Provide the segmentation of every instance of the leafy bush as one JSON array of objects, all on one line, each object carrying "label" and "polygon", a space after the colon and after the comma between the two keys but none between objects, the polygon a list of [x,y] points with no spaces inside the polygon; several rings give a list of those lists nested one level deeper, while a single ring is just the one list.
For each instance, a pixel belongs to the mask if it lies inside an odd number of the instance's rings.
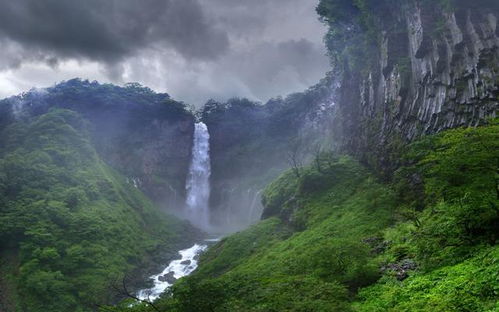
[{"label": "leafy bush", "polygon": [[[415,203],[411,203],[415,210],[417,228],[414,232],[414,243],[418,249],[418,256],[423,264],[429,267],[455,263],[474,251],[472,247],[482,243],[494,245],[496,241],[499,224],[499,205],[497,169],[499,157],[499,125],[494,121],[488,126],[482,127],[450,130],[438,135],[428,137],[412,145],[406,157],[408,162],[414,164],[399,171],[399,178],[409,180],[416,175],[422,180],[424,201],[426,208],[422,213],[417,211],[419,206]],[[411,187],[409,182],[406,187]]]}]

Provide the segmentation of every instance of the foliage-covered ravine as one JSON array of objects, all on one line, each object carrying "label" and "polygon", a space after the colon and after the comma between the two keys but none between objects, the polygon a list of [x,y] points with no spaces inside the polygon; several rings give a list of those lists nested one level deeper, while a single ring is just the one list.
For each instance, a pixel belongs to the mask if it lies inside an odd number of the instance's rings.
[{"label": "foliage-covered ravine", "polygon": [[[288,171],[266,188],[263,197],[265,219],[248,229],[225,238],[202,256],[199,268],[194,274],[181,280],[154,305],[161,311],[483,311],[496,311],[499,280],[499,250],[496,245],[499,216],[497,165],[499,157],[499,124],[492,120],[487,126],[449,130],[416,142],[404,149],[403,164],[389,183],[381,183],[375,175],[352,158],[325,153],[318,155],[310,166]],[[119,307],[111,308],[102,311],[154,311],[147,305],[129,306],[125,303]]]},{"label": "foliage-covered ravine", "polygon": [[0,310],[15,311],[45,312],[90,311],[117,300],[112,284],[121,282],[126,274],[132,275],[137,268],[154,263],[154,257],[167,257],[174,254],[175,249],[190,243],[191,230],[188,225],[162,213],[137,189],[121,175],[102,161],[91,144],[89,130],[90,124],[74,111],[54,109],[42,115],[12,122],[2,130],[0,137],[0,303]]}]

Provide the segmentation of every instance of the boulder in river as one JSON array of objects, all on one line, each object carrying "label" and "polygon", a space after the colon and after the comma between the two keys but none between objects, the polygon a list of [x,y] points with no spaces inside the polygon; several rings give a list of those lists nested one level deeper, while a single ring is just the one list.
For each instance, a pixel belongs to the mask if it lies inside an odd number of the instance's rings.
[{"label": "boulder in river", "polygon": [[158,277],[158,280],[162,282],[166,282],[170,284],[172,284],[177,280],[174,276],[174,272],[170,272],[166,274]]}]

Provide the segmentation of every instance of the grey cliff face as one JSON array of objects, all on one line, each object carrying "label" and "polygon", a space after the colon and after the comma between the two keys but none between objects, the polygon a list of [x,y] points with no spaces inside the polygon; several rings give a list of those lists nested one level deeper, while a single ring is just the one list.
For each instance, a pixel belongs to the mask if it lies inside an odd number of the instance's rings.
[{"label": "grey cliff face", "polygon": [[451,12],[435,11],[416,3],[395,13],[391,21],[383,26],[375,64],[368,72],[362,74],[348,70],[343,73],[339,95],[339,108],[336,115],[337,120],[342,124],[337,136],[344,148],[369,161],[367,153],[378,153],[378,158],[375,162],[385,163],[389,161],[385,156],[387,147],[395,138],[405,142],[409,142],[423,135],[436,133],[446,129],[464,126],[476,126],[485,122],[487,118],[495,118],[498,113],[499,85],[498,81],[499,63],[498,13],[494,10],[482,10],[467,8],[458,8]]},{"label": "grey cliff face", "polygon": [[185,185],[190,159],[193,136],[194,119],[188,117],[175,121],[165,120],[160,117],[149,121],[144,126],[132,131],[125,131],[127,137],[120,137],[127,142],[123,144],[118,143],[109,158],[111,163],[122,172],[127,172],[129,176],[129,181],[139,188],[154,200],[169,209],[181,209],[185,198]]}]

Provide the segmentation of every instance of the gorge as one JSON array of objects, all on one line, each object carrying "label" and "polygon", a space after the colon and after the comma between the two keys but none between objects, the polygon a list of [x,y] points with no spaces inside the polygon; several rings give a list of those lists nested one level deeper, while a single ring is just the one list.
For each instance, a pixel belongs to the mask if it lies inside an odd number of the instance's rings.
[{"label": "gorge", "polygon": [[10,312],[159,312],[225,312],[338,311],[342,312],[427,311],[495,312],[498,308],[499,148],[499,1],[434,0],[320,0],[317,7],[318,16],[328,29],[325,41],[332,67],[324,78],[306,90],[262,103],[243,98],[211,100],[196,108],[136,83],[119,86],[76,78],[0,100],[0,310]]}]

